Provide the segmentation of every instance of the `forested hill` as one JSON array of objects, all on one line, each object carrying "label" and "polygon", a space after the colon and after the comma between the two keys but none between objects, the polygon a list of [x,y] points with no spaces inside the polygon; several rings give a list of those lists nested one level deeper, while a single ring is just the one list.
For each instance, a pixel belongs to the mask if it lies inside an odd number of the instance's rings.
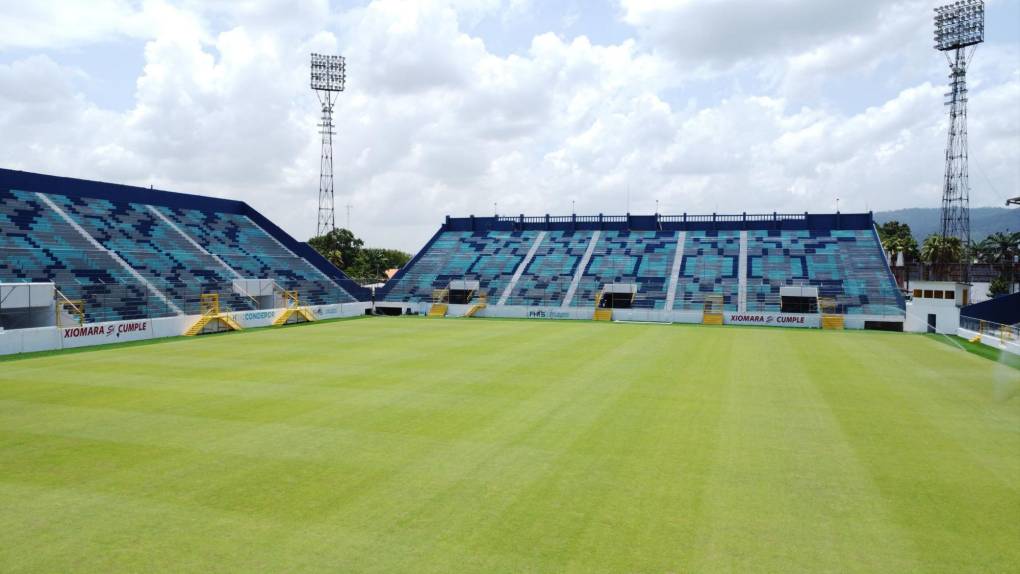
[{"label": "forested hill", "polygon": [[[972,208],[971,213],[971,231],[972,239],[976,242],[980,241],[992,233],[1007,230],[1014,232],[1020,231],[1020,208]],[[915,239],[920,243],[929,235],[939,232],[941,223],[940,208],[912,208],[899,210],[875,213],[876,223],[880,224],[895,220],[909,225]]]}]

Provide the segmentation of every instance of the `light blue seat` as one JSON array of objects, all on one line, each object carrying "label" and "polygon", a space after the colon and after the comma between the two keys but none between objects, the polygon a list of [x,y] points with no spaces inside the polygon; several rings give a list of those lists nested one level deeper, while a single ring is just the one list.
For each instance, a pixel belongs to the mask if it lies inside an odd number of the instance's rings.
[{"label": "light blue seat", "polygon": [[388,293],[385,300],[393,302],[431,302],[433,290],[446,289],[451,281],[460,280],[479,281],[479,295],[486,295],[490,302],[496,302],[501,296],[538,235],[535,231],[515,232],[493,231],[489,232],[443,232],[433,243],[429,250],[408,269]]},{"label": "light blue seat", "polygon": [[621,283],[636,285],[637,290],[631,307],[641,309],[664,309],[670,274],[675,255],[678,233],[666,231],[602,231],[572,302],[573,306],[594,306],[596,293],[606,284]]},{"label": "light blue seat", "polygon": [[90,198],[73,198],[51,193],[50,198],[102,245],[119,256],[185,313],[196,314],[201,312],[200,303],[201,295],[207,293],[219,293],[221,309],[228,311],[250,310],[256,307],[254,301],[233,292],[232,282],[235,277],[230,271],[208,254],[201,251],[144,205]]},{"label": "light blue seat", "polygon": [[820,297],[834,299],[838,312],[850,314],[889,315],[903,314],[904,309],[888,270],[881,248],[872,231],[867,230],[817,231],[751,231],[748,235],[748,286],[747,307],[749,311],[776,312],[780,310],[780,290],[782,286],[803,285],[818,287]]},{"label": "light blue seat", "polygon": [[705,301],[712,297],[722,297],[724,311],[737,311],[739,302],[739,272],[740,236],[739,231],[691,231],[686,234],[683,257],[674,304],[674,310],[704,310]]},{"label": "light blue seat", "polygon": [[63,295],[71,300],[84,300],[87,320],[91,322],[135,319],[173,314],[164,303],[151,297],[146,288],[105,251],[98,249],[44,203],[33,193],[14,190],[0,190],[0,282],[53,282]]},{"label": "light blue seat", "polygon": [[549,231],[520,278],[509,298],[507,303],[511,305],[546,306],[561,306],[592,237],[592,231]]},{"label": "light blue seat", "polygon": [[356,300],[348,292],[327,278],[306,260],[293,254],[247,217],[243,215],[164,207],[160,206],[159,210],[205,249],[218,257],[245,278],[273,279],[283,288],[298,291],[302,301],[311,304],[348,303]]}]

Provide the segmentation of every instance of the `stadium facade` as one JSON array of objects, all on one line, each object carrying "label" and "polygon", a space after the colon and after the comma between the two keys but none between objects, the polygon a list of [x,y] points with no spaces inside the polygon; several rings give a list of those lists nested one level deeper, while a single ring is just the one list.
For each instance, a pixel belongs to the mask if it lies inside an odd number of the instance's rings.
[{"label": "stadium facade", "polygon": [[626,215],[447,218],[435,235],[393,279],[373,294],[244,202],[0,169],[0,327],[4,328],[0,352],[18,352],[133,339],[198,333],[328,317],[360,315],[374,308],[378,313],[549,319],[583,319],[902,330],[907,309],[881,247],[871,214]]}]

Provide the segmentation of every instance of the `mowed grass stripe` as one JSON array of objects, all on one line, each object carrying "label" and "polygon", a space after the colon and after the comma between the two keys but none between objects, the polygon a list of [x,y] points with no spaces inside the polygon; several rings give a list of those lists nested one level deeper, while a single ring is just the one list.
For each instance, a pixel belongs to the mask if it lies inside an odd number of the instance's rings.
[{"label": "mowed grass stripe", "polygon": [[[960,360],[971,369],[985,367],[988,362],[957,350],[921,361],[911,352],[901,367],[918,371],[923,376],[903,379],[875,364],[860,364],[856,367],[869,376],[887,381],[886,385],[872,389],[866,401],[856,396],[856,403],[864,407],[854,410],[834,408],[860,459],[865,463],[899,524],[912,534],[918,557],[930,569],[964,571],[993,571],[1002,566],[1002,552],[1014,543],[1016,532],[996,527],[1010,516],[1020,516],[1020,500],[1014,479],[1003,481],[1000,474],[1016,467],[1017,452],[1002,449],[1008,442],[981,440],[997,435],[995,420],[1004,405],[993,398],[992,380],[999,372],[985,380],[972,378],[954,360]],[[845,393],[848,387],[816,377],[830,404],[839,405],[850,403]],[[973,537],[973,544],[963,548],[956,545],[961,536]],[[975,457],[975,452],[991,448],[991,455]],[[960,381],[955,386],[941,371]],[[902,342],[892,338],[888,343],[895,348]]]},{"label": "mowed grass stripe", "polygon": [[1020,466],[1020,374],[921,337],[890,334],[521,321],[372,319],[168,342],[164,344],[24,359],[0,364],[0,538],[0,563],[6,571],[270,570],[303,571],[919,571],[1004,570],[1017,563],[1019,493],[1008,477]]},{"label": "mowed grass stripe", "polygon": [[[832,412],[819,395],[808,372],[815,355],[806,357],[794,352],[777,352],[778,334],[767,331],[746,329],[732,335],[732,350],[744,349],[755,360],[730,362],[725,368],[729,388],[720,431],[722,447],[712,467],[709,514],[700,533],[699,556],[694,570],[750,571],[760,568],[763,556],[791,571],[814,571],[821,565],[843,571],[873,571],[877,562],[892,571],[909,570],[913,555],[908,541],[887,518],[876,488],[853,455]],[[792,351],[812,332],[792,331],[781,334]]]}]

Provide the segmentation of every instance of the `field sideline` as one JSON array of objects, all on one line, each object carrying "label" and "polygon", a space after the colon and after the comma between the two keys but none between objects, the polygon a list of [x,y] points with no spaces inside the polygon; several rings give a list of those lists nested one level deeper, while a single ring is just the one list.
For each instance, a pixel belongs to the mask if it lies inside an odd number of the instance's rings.
[{"label": "field sideline", "polygon": [[1020,372],[921,336],[886,333],[523,321],[375,318],[243,333],[0,362],[0,570],[4,572],[224,571],[425,572],[974,572],[1017,571],[1020,561]]}]

